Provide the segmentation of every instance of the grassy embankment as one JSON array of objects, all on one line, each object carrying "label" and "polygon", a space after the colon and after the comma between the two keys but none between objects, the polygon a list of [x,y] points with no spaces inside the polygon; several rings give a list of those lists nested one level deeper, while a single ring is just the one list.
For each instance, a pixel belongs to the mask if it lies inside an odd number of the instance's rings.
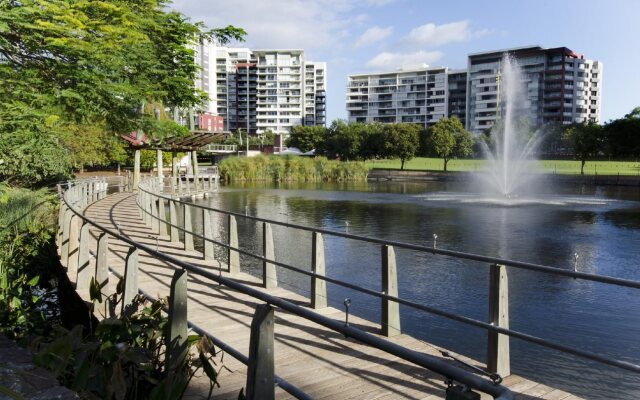
[{"label": "grassy embankment", "polygon": [[314,158],[291,156],[257,156],[255,157],[230,157],[223,160],[219,166],[220,174],[225,181],[241,181],[256,182],[261,181],[284,182],[331,182],[362,181],[367,179],[369,167],[365,162],[342,162],[330,160],[323,157]]},{"label": "grassy embankment", "polygon": [[[584,173],[590,175],[618,175],[640,175],[640,162],[626,161],[588,161],[585,165]],[[580,174],[580,161],[568,160],[541,160],[533,161],[537,168],[547,173],[552,173],[574,175]],[[405,163],[405,169],[416,170],[442,171],[443,165],[442,159],[432,158],[417,157]],[[458,159],[448,161],[448,171],[477,171],[484,168],[486,161],[478,159]],[[367,161],[366,165],[371,168],[377,168],[400,169],[400,160],[376,160],[374,161]]]}]

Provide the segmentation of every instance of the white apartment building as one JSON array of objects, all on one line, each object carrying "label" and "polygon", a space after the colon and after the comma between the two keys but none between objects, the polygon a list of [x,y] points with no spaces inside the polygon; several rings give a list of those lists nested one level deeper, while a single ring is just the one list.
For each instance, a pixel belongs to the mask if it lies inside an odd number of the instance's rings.
[{"label": "white apartment building", "polygon": [[392,72],[352,75],[348,76],[347,93],[347,103],[348,121],[353,122],[373,122],[392,123],[399,122],[416,123],[428,126],[449,115],[448,110],[448,69],[443,67],[430,68],[426,66],[422,68],[403,70]]},{"label": "white apartment building", "polygon": [[500,86],[503,57],[507,54],[514,58],[521,69],[526,92],[526,107],[532,122],[536,125],[551,123],[565,124],[589,122],[600,122],[602,63],[587,59],[565,47],[546,49],[539,46],[523,47],[471,54],[468,58],[466,129],[474,133],[480,133],[494,125],[500,114],[502,105],[499,100]]},{"label": "white apartment building", "polygon": [[306,61],[303,50],[253,50],[246,48],[236,48],[217,46],[211,43],[202,44],[196,54],[196,59],[202,69],[200,78],[196,82],[197,87],[208,93],[210,98],[209,103],[203,106],[207,112],[224,117],[225,130],[230,131],[240,130],[254,134],[261,134],[268,130],[282,134],[287,134],[294,125],[325,125],[326,89],[326,63]]},{"label": "white apartment building", "polygon": [[564,124],[600,121],[601,100],[602,62],[589,60],[565,47],[546,49],[539,46],[524,47],[479,53],[469,55],[467,70],[452,70],[445,67],[431,68],[427,67],[389,72],[352,75],[348,76],[346,105],[349,122],[378,122],[387,123],[404,122],[417,123],[427,127],[445,116],[457,116],[471,132],[478,134],[492,127],[499,117],[503,105],[499,99],[501,66],[504,54],[510,54],[522,69],[527,94],[524,106],[534,124],[539,125],[550,123]]}]

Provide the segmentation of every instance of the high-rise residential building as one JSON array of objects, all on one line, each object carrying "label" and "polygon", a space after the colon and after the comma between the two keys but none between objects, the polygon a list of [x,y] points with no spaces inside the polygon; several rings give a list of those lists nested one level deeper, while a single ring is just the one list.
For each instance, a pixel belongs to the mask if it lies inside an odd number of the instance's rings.
[{"label": "high-rise residential building", "polygon": [[532,122],[538,126],[549,123],[565,124],[600,121],[600,103],[602,63],[587,59],[565,47],[546,49],[539,46],[524,47],[470,54],[468,60],[466,129],[478,134],[493,126],[502,110],[499,100],[502,66],[506,54],[510,55],[521,69],[526,93],[525,104]]},{"label": "high-rise residential building", "polygon": [[600,121],[600,100],[602,72],[602,63],[587,59],[565,47],[546,49],[539,46],[524,47],[479,53],[469,55],[467,70],[454,70],[443,67],[431,68],[427,67],[389,72],[352,75],[348,76],[346,105],[349,122],[380,122],[385,123],[404,122],[417,123],[427,127],[446,116],[455,116],[461,120],[467,129],[475,133],[480,133],[494,125],[501,112],[500,87],[503,57],[509,53],[522,69],[523,84],[527,85],[524,106],[534,125],[552,123],[563,124]]},{"label": "high-rise residential building", "polygon": [[347,103],[348,121],[353,122],[373,122],[392,123],[399,122],[416,123],[428,126],[449,115],[447,99],[448,69],[443,67],[432,68],[426,67],[420,68],[381,73],[350,75],[348,79],[347,90]]},{"label": "high-rise residential building", "polygon": [[197,87],[208,93],[210,98],[209,104],[203,105],[204,111],[223,117],[225,130],[230,131],[242,130],[251,134],[261,134],[268,130],[286,135],[294,125],[324,125],[326,121],[325,115],[326,101],[326,63],[306,61],[303,50],[253,50],[246,48],[236,48],[217,46],[211,42],[202,45],[196,53],[196,60],[201,67],[201,76],[196,81]]}]

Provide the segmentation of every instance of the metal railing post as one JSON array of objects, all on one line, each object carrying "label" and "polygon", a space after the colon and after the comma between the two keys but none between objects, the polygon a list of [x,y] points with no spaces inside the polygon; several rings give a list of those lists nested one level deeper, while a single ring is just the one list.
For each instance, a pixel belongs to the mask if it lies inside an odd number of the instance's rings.
[{"label": "metal railing post", "polygon": [[214,240],[213,229],[213,224],[211,216],[211,211],[207,209],[203,209],[203,225],[204,247],[203,251],[205,260],[214,260],[214,245],[210,240]]},{"label": "metal railing post", "polygon": [[95,279],[100,289],[102,302],[104,302],[107,296],[104,292],[109,290],[109,282],[108,259],[109,238],[106,232],[102,232],[98,239],[97,255],[96,264]]},{"label": "metal railing post", "polygon": [[[312,272],[318,275],[325,276],[325,264],[324,247],[322,234],[314,231],[312,235]],[[312,275],[311,282],[311,307],[315,309],[327,308],[327,298],[326,281],[323,279]]]},{"label": "metal railing post", "polygon": [[125,262],[124,291],[122,301],[122,310],[124,311],[127,306],[131,304],[134,298],[138,293],[138,249],[135,247],[131,247],[128,252]]},{"label": "metal railing post", "polygon": [[[382,268],[381,274],[382,278],[382,289],[384,293],[390,296],[398,297],[397,273],[395,252],[393,247],[388,245],[383,245],[381,248],[382,260],[381,264]],[[381,301],[381,327],[382,335],[389,337],[395,336],[401,334],[399,303],[383,298]]]},{"label": "metal railing post", "polygon": [[240,271],[240,265],[239,252],[231,249],[233,248],[237,249],[239,244],[238,239],[237,223],[234,215],[228,215],[228,244],[231,248],[228,249],[228,272],[232,275],[238,274]]},{"label": "metal railing post", "polygon": [[251,327],[248,370],[247,368],[246,400],[273,400],[275,396],[274,339],[274,309],[268,304],[262,304],[257,306],[252,320]]},{"label": "metal railing post", "polygon": [[191,208],[188,204],[184,204],[183,207],[184,223],[183,228],[184,226],[184,250],[189,251],[194,250],[194,244],[192,230],[193,230],[192,223],[192,215]]},{"label": "metal railing post", "polygon": [[88,289],[91,276],[89,268],[91,254],[90,253],[89,245],[90,235],[90,224],[85,221],[80,231],[80,236],[78,256],[78,260],[76,282],[76,290],[79,291]]},{"label": "metal railing post", "polygon": [[[509,314],[508,281],[506,268],[504,265],[490,264],[489,283],[489,321],[492,325],[507,329],[509,328]],[[503,377],[510,376],[510,355],[509,336],[492,331],[488,331],[488,338],[487,361],[487,368],[489,372],[496,373]]]},{"label": "metal railing post", "polygon": [[[273,237],[271,224],[264,222],[263,225],[263,257],[269,260],[275,260],[275,255]],[[267,289],[275,288],[278,286],[277,279],[276,265],[263,260],[263,286]]]},{"label": "metal railing post", "polygon": [[179,242],[179,232],[178,225],[179,219],[177,211],[177,206],[175,200],[170,200],[169,202],[170,222],[171,226],[170,227],[170,242]]},{"label": "metal railing post", "polygon": [[169,326],[167,342],[166,363],[166,374],[171,375],[179,372],[186,357],[188,349],[187,344],[188,335],[187,304],[187,284],[188,274],[186,270],[176,270],[171,281],[168,309],[169,307]]}]

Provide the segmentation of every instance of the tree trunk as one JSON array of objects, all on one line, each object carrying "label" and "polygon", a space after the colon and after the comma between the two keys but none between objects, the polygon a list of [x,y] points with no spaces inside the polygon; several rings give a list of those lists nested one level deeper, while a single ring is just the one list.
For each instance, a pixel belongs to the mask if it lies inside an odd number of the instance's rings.
[{"label": "tree trunk", "polygon": [[586,160],[584,159],[582,160],[581,161],[581,175],[584,175],[584,167],[586,163]]},{"label": "tree trunk", "polygon": [[401,170],[405,169],[404,168],[405,160],[403,159],[401,159]]},{"label": "tree trunk", "polygon": [[449,159],[445,158],[444,159],[444,167],[443,171],[446,172],[447,172],[447,166]]}]

